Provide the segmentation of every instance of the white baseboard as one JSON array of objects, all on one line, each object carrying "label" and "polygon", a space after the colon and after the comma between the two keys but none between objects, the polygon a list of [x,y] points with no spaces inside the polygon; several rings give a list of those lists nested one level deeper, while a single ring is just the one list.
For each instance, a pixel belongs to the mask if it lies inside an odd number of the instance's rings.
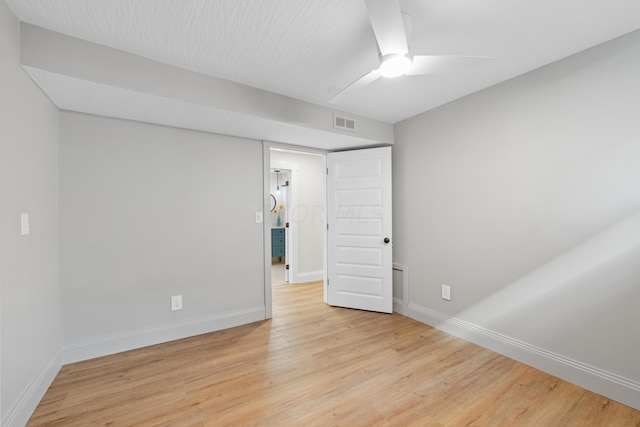
[{"label": "white baseboard", "polygon": [[624,404],[640,411],[640,382],[635,381],[546,350],[468,322],[461,320],[409,302],[407,309],[407,316],[438,329],[516,360]]},{"label": "white baseboard", "polygon": [[86,360],[166,342],[247,324],[265,319],[265,306],[256,308],[187,320],[175,323],[125,332],[120,334],[111,335],[63,345],[65,364]]},{"label": "white baseboard", "polygon": [[321,270],[319,271],[307,272],[303,273],[299,273],[297,274],[295,283],[303,283],[315,281],[323,280],[324,276],[323,271]]},{"label": "white baseboard", "polygon": [[29,384],[18,399],[9,409],[0,422],[0,425],[7,427],[22,427],[26,424],[42,398],[58,373],[63,363],[63,349],[59,347]]}]

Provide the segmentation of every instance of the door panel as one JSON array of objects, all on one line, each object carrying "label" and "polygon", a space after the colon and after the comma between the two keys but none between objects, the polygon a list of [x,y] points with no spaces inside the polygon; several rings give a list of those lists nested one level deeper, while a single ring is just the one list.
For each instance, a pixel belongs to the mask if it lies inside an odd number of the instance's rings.
[{"label": "door panel", "polygon": [[391,147],[332,153],[327,156],[328,173],[327,186],[328,238],[328,280],[327,296],[329,305],[391,313],[393,308],[392,287],[392,243],[385,243],[385,238],[391,239],[392,226],[391,163]]}]

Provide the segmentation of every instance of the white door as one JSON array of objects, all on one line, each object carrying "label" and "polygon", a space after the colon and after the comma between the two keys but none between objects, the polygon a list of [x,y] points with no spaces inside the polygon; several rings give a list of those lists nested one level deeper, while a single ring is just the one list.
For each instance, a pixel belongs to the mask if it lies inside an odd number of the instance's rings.
[{"label": "white door", "polygon": [[327,181],[328,248],[327,265],[328,270],[327,301],[329,305],[389,313],[393,312],[392,277],[392,247],[391,243],[392,223],[391,147],[378,148],[332,153],[327,155],[328,176]]}]

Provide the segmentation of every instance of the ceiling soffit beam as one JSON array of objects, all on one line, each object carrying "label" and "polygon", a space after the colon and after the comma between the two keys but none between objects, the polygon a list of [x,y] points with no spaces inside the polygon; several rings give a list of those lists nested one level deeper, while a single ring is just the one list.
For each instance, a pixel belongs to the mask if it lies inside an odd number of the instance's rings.
[{"label": "ceiling soffit beam", "polygon": [[[393,128],[392,124],[347,113],[226,80],[205,75],[148,59],[123,51],[69,36],[25,23],[21,23],[21,65],[100,84],[165,98],[238,114],[253,118],[272,121],[316,131],[326,132],[328,137],[335,135],[341,138],[352,136],[358,142],[354,145],[362,146],[362,140],[370,141],[371,145],[393,144]],[[334,113],[354,119],[357,124],[355,132],[347,132],[333,127]]]}]

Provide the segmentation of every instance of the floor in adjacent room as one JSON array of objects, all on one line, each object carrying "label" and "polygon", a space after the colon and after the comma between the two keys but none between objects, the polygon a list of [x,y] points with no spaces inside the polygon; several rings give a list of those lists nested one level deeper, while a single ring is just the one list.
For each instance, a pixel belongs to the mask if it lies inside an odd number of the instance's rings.
[{"label": "floor in adjacent room", "polygon": [[31,418],[29,426],[84,426],[91,425],[134,426],[331,426],[335,425],[352,426],[640,426],[640,412],[547,374],[398,314],[391,315],[331,307],[323,304],[323,282],[312,282],[307,284],[274,286],[273,291],[274,319],[64,366]]},{"label": "floor in adjacent room", "polygon": [[287,283],[286,281],[285,270],[286,267],[284,261],[280,262],[276,262],[272,263],[271,267],[271,271],[272,283],[273,286],[280,285]]}]

